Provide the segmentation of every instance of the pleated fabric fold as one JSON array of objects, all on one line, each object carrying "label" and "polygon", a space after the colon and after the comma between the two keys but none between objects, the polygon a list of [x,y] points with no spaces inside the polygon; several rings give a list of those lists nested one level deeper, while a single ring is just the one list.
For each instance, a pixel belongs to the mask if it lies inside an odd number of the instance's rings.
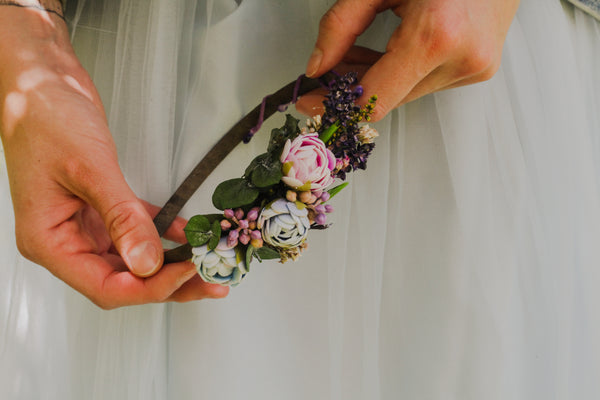
[{"label": "pleated fabric fold", "polygon": [[[600,175],[600,23],[565,2],[533,0],[522,3],[506,40],[500,71],[488,82],[429,95],[401,107],[375,126],[381,132],[367,170],[353,174],[350,186],[335,198],[330,230],[311,232],[308,249],[297,263],[253,263],[250,275],[224,300],[179,304],[139,306],[103,312],[43,270],[20,258],[13,240],[14,225],[4,164],[0,165],[0,254],[0,397],[10,399],[241,399],[595,399],[600,392],[600,316],[595,307],[599,303]],[[231,125],[268,95],[303,72],[318,30],[319,18],[334,1],[228,0],[81,0],[70,3],[69,13],[74,47],[101,93],[126,178],[139,196],[161,206],[191,169]],[[264,151],[270,129],[283,124],[283,114],[271,118],[250,144],[238,146],[211,175],[181,213],[185,217],[214,211],[210,197],[218,182],[239,176],[254,156]],[[382,51],[399,18],[384,12],[359,42]]]}]

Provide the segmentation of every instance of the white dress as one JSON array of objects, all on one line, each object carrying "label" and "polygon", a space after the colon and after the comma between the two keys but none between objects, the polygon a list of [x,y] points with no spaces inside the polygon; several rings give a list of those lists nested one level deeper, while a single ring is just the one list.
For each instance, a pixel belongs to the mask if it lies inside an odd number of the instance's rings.
[{"label": "white dress", "polygon": [[[309,248],[297,263],[258,263],[226,300],[139,306],[104,312],[44,270],[19,257],[14,241],[14,224],[4,164],[0,165],[0,399],[225,399],[345,400],[362,399],[598,399],[600,391],[600,24],[565,1],[523,0],[509,33],[499,72],[489,82],[430,95],[397,109],[377,126],[381,133],[367,171],[354,174],[350,187],[334,200],[333,228],[310,233]],[[333,0],[93,0],[79,1],[70,13],[75,48],[102,93],[126,178],[139,196],[160,205],[221,135],[265,96],[302,73],[316,37],[319,18]],[[270,127],[282,124],[282,115],[274,116],[250,144],[238,146],[207,180],[182,213],[185,217],[214,211],[210,199],[214,187],[223,180],[239,176],[250,160],[264,148]],[[386,12],[360,41],[380,50],[399,19]]]}]

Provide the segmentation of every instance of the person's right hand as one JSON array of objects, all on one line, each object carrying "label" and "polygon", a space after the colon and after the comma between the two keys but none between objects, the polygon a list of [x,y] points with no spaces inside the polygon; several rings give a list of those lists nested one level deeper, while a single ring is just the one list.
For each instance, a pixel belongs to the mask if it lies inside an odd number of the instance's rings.
[{"label": "person's right hand", "polygon": [[[73,53],[64,21],[55,15],[25,8],[0,7],[0,125],[15,214],[17,246],[24,256],[41,265],[102,308],[108,309],[127,305],[168,301],[189,301],[208,297],[217,298],[227,296],[228,288],[202,282],[190,261],[163,266],[163,248],[150,216],[159,210],[139,200],[126,183],[118,164],[115,145],[109,130],[101,102],[93,84]],[[179,218],[167,233],[167,237],[181,242],[185,239],[182,231],[185,221]]]},{"label": "person's right hand", "polygon": [[[321,19],[319,33],[312,56],[309,60],[306,72],[308,77],[318,77],[333,68],[340,72],[357,71],[364,90],[361,100],[364,104],[370,96],[376,94],[378,99],[372,119],[376,121],[381,119],[392,109],[430,93],[488,80],[493,76],[499,67],[505,38],[518,7],[519,0],[338,0]],[[389,9],[403,19],[389,39],[384,53],[353,45],[356,40],[373,22],[377,14]],[[323,92],[318,90],[301,98],[296,106],[299,111],[311,116],[322,112]]]}]

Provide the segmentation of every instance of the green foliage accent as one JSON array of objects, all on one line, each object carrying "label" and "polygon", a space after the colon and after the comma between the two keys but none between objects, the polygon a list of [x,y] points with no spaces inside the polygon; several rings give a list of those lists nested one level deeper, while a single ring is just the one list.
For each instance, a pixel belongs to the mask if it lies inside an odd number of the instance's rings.
[{"label": "green foliage accent", "polygon": [[273,158],[278,159],[282,151],[284,146],[287,139],[293,140],[300,132],[298,125],[300,121],[289,114],[286,114],[286,120],[285,124],[281,128],[277,128],[272,130],[267,152],[273,156]]},{"label": "green foliage accent", "polygon": [[250,245],[247,247],[245,260],[246,267],[246,269],[249,273],[249,267],[252,260],[252,258],[256,249],[251,245]]},{"label": "green foliage accent", "polygon": [[193,247],[197,247],[209,243],[209,248],[214,249],[215,246],[211,248],[211,244],[216,240],[217,245],[221,234],[221,229],[219,221],[215,219],[211,224],[211,220],[214,215],[197,215],[190,219],[184,230],[188,243]]},{"label": "green foliage accent", "polygon": [[263,153],[255,158],[247,168],[245,172],[245,177],[251,181],[253,185],[259,188],[264,188],[272,186],[279,183],[283,175],[282,172],[282,163],[277,159],[273,159],[269,153]]},{"label": "green foliage accent", "polygon": [[262,247],[255,250],[255,254],[259,260],[276,259],[280,259],[281,257],[278,251],[275,250],[267,246]]},{"label": "green foliage accent", "polygon": [[246,265],[248,270],[253,257],[257,259],[260,263],[264,260],[275,259],[280,259],[281,257],[278,251],[266,246],[258,248],[253,247],[255,246],[249,245],[246,251]]},{"label": "green foliage accent", "polygon": [[289,161],[285,163],[284,163],[282,167],[282,171],[283,175],[287,175],[293,166],[293,161]]},{"label": "green foliage accent", "polygon": [[212,199],[213,204],[217,209],[224,210],[230,208],[234,208],[241,207],[252,204],[257,198],[259,194],[259,190],[254,185],[243,178],[236,178],[225,181],[218,185],[213,194]]},{"label": "green foliage accent", "polygon": [[301,192],[308,191],[311,189],[311,183],[309,180],[302,185],[294,189]]},{"label": "green foliage accent", "polygon": [[299,209],[297,210],[302,210],[306,208],[307,207],[305,203],[301,203],[303,202],[297,200],[297,201],[294,202],[296,206]]},{"label": "green foliage accent", "polygon": [[337,121],[332,125],[330,126],[324,131],[319,135],[319,138],[323,143],[328,144],[328,143],[338,129],[339,129],[340,125],[339,121]]},{"label": "green foliage accent", "polygon": [[330,194],[330,199],[332,198],[341,191],[347,186],[348,186],[349,182],[345,182],[329,190],[328,189],[328,193]]},{"label": "green foliage accent", "polygon": [[209,250],[213,250],[218,246],[221,236],[221,229],[220,222],[216,220],[212,223],[211,231],[212,229],[212,234],[213,234],[208,243],[208,246]]}]

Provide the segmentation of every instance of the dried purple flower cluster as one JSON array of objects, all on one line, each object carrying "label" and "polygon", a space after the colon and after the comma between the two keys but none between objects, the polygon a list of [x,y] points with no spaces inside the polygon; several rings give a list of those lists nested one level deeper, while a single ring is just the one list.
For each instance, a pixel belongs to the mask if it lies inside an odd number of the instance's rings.
[{"label": "dried purple flower cluster", "polygon": [[337,164],[333,174],[344,181],[347,173],[359,169],[366,169],[366,162],[375,145],[371,142],[366,142],[359,140],[360,128],[359,124],[363,119],[369,121],[373,110],[376,97],[372,97],[363,109],[354,103],[363,93],[363,88],[357,84],[357,72],[350,72],[329,83],[329,91],[324,102],[325,110],[322,120],[323,131],[337,124],[337,129],[331,138],[327,141],[327,145],[337,159]]},{"label": "dried purple flower cluster", "polygon": [[237,246],[240,241],[243,245],[247,245],[250,243],[256,248],[260,248],[263,244],[261,232],[257,227],[257,220],[259,215],[260,209],[259,207],[255,207],[250,209],[247,214],[240,208],[234,209],[226,209],[223,214],[224,219],[220,221],[221,228],[223,232],[228,232],[227,241],[227,245],[231,247]]}]

